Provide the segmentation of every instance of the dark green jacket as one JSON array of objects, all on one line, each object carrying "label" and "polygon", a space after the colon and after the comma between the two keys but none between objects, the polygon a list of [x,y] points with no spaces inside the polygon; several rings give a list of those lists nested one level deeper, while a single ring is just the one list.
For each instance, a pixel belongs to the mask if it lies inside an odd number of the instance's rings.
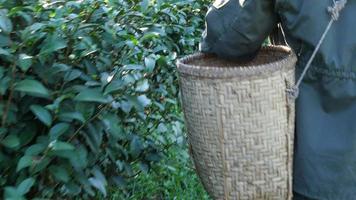
[{"label": "dark green jacket", "polygon": [[[296,138],[295,145],[294,180],[294,191],[311,198],[326,200],[351,200],[356,199],[356,0],[349,0],[338,21],[333,25],[316,57],[301,86],[300,96],[297,100]],[[263,42],[277,23],[281,23],[285,32],[288,43],[298,55],[297,74],[302,70],[325,29],[330,19],[327,7],[332,5],[333,0],[246,0],[243,4],[236,0],[230,0],[224,5],[221,0],[220,8],[211,7],[206,17],[207,25],[201,44],[201,51],[209,53],[215,53],[222,57],[230,59],[247,59],[252,57],[260,48]]]}]

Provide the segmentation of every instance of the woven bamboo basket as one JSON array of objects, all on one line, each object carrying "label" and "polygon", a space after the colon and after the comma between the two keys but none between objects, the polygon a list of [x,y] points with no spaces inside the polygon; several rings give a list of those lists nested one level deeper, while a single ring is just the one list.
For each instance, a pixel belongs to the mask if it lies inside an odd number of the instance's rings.
[{"label": "woven bamboo basket", "polygon": [[180,75],[180,85],[184,113],[191,153],[198,174],[206,190],[213,199],[266,200],[272,199],[279,200],[292,199],[292,174],[294,127],[294,101],[287,97],[286,90],[295,83],[295,70],[296,56],[289,48],[281,46],[263,47],[254,60],[246,63],[225,61],[211,55],[201,54],[194,54],[179,60],[177,64]]}]

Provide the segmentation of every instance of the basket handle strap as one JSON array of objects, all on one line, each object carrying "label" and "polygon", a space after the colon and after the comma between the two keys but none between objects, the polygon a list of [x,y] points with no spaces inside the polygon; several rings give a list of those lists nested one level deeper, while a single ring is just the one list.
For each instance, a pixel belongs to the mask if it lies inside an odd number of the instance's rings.
[{"label": "basket handle strap", "polygon": [[333,6],[328,7],[327,11],[331,14],[331,18],[327,26],[318,43],[307,63],[306,66],[303,71],[296,84],[292,87],[287,89],[287,93],[290,98],[294,100],[298,98],[299,94],[299,88],[301,83],[312,63],[324,40],[331,27],[335,21],[337,21],[339,17],[341,12],[345,6],[347,2],[347,0],[341,0],[337,1],[333,0]]},{"label": "basket handle strap", "polygon": [[281,23],[278,23],[277,25],[269,36],[270,43],[273,45],[285,45],[289,46],[288,42],[287,42],[285,34],[282,26]]}]

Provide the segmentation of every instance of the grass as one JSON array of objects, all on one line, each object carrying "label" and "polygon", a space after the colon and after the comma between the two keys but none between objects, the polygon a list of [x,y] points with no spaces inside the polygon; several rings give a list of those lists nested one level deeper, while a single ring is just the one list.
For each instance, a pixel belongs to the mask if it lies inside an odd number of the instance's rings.
[{"label": "grass", "polygon": [[[210,199],[201,184],[199,179],[194,171],[192,162],[190,158],[186,147],[178,146],[178,145],[170,148],[167,157],[153,170],[146,174],[142,174],[136,177],[135,180],[130,183],[124,188],[112,190],[109,199],[114,200],[124,199],[131,200],[161,200],[165,199],[174,200],[208,200]],[[130,195],[124,191],[131,191]]]}]

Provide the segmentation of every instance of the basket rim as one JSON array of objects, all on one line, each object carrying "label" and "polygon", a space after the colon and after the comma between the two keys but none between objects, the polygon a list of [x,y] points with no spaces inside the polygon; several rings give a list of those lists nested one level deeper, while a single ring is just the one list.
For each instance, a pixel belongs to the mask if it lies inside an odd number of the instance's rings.
[{"label": "basket rim", "polygon": [[269,75],[277,71],[281,70],[286,71],[294,69],[297,59],[296,55],[290,47],[280,45],[272,46],[268,46],[262,47],[260,51],[278,51],[286,54],[281,59],[257,65],[241,65],[225,67],[203,66],[194,65],[188,64],[191,60],[203,58],[210,57],[208,54],[200,53],[196,53],[189,55],[177,60],[176,65],[178,70],[180,74],[184,75],[188,75],[200,77],[215,78],[224,78],[241,77],[245,77],[265,75]]}]

